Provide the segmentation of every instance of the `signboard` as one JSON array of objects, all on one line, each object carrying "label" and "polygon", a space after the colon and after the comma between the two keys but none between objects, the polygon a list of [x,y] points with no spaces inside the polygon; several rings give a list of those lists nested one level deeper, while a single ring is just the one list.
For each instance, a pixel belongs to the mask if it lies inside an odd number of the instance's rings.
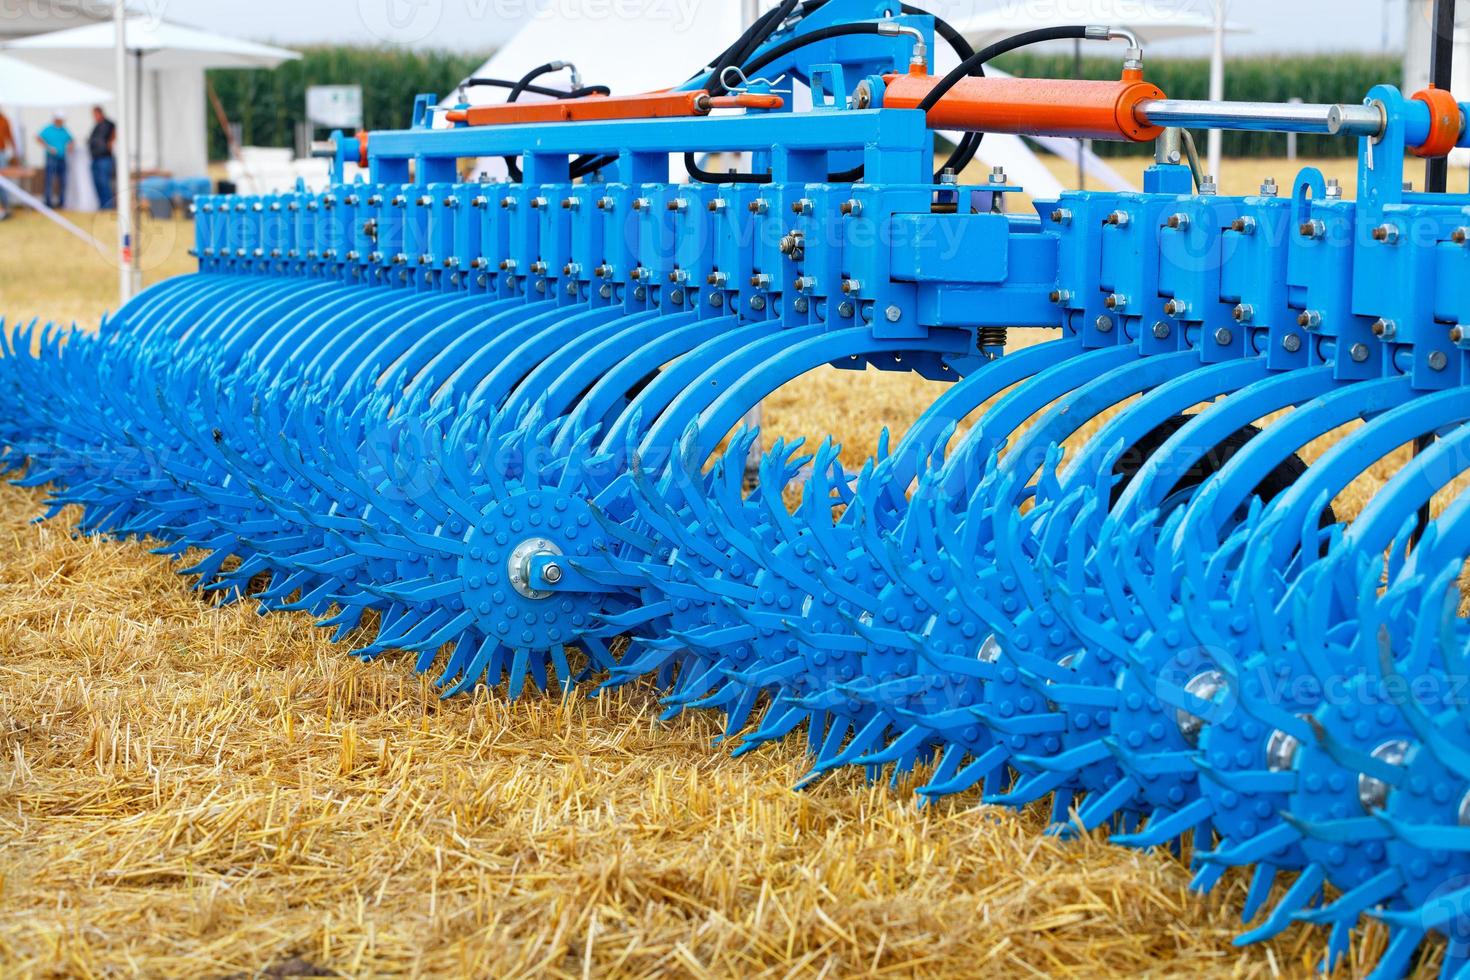
[{"label": "signboard", "polygon": [[362,93],[361,86],[353,85],[336,86],[311,86],[306,89],[306,116],[310,125],[325,129],[339,129],[350,132],[360,130],[363,124]]}]

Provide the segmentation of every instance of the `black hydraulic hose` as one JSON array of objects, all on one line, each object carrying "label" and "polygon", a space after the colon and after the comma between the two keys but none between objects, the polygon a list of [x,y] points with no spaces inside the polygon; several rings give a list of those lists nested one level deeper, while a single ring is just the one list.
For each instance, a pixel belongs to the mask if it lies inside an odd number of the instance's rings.
[{"label": "black hydraulic hose", "polygon": [[771,36],[796,8],[800,0],[785,0],[782,4],[760,17],[737,43],[714,68],[704,87],[711,95],[720,95],[728,91],[723,78],[729,67],[743,67],[746,62]]},{"label": "black hydraulic hose", "polygon": [[[1452,75],[1456,13],[1456,0],[1435,0],[1432,17],[1432,31],[1430,61],[1430,85],[1449,91],[1452,85]],[[1447,191],[1448,161],[1447,157],[1437,157],[1429,159],[1426,166],[1426,191],[1433,193],[1443,193]]]},{"label": "black hydraulic hose", "polygon": [[863,22],[834,25],[794,37],[765,51],[753,61],[743,67],[743,71],[748,75],[755,73],[781,58],[805,47],[838,37],[862,35],[878,35],[883,33],[881,22]]},{"label": "black hydraulic hose", "polygon": [[[529,71],[512,86],[505,102],[510,103],[516,102],[522,94],[529,90],[529,87],[536,79],[565,67],[563,63],[555,62],[548,62]],[[520,182],[523,178],[523,173],[514,155],[508,155],[503,158],[506,164],[508,173],[515,180]]]},{"label": "black hydraulic hose", "polygon": [[684,156],[684,165],[690,177],[700,182],[708,184],[763,184],[772,182],[772,176],[769,172],[757,174],[736,172],[721,174],[704,170],[698,166],[696,154],[688,151]]},{"label": "black hydraulic hose", "polygon": [[561,63],[550,62],[533,69],[521,78],[511,89],[510,93],[507,97],[507,102],[515,102],[527,90],[528,86],[538,78],[559,70],[564,67]]},{"label": "black hydraulic hose", "polygon": [[[974,57],[975,51],[966,38],[948,22],[940,17],[911,4],[901,4],[903,14],[932,17],[936,34],[947,42],[962,62]],[[979,132],[967,132],[935,176],[936,183],[945,171],[959,174],[972,162],[979,149],[984,134]],[[983,77],[983,65],[976,68],[972,74]]]},{"label": "black hydraulic hose", "polygon": [[1034,44],[1060,40],[1075,40],[1087,38],[1088,27],[1084,25],[1070,25],[1028,31],[994,43],[965,59],[941,80],[920,103],[916,108],[927,113],[961,81],[992,60],[1011,51]]},{"label": "black hydraulic hose", "polygon": [[527,93],[545,96],[556,99],[579,98],[596,95],[606,96],[611,94],[611,88],[605,85],[594,85],[568,90],[556,89],[532,84],[523,86],[520,81],[482,77],[472,77],[464,80],[457,88],[491,87],[499,88],[514,89],[520,86],[522,94]]}]

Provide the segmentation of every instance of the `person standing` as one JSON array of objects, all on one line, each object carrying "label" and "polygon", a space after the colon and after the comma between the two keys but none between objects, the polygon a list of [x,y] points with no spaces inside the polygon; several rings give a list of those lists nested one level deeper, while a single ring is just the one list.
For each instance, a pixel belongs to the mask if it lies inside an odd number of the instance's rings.
[{"label": "person standing", "polygon": [[[12,127],[10,122],[3,112],[0,112],[0,171],[12,165],[17,153]],[[11,216],[8,197],[3,187],[0,187],[0,220],[6,220]]]},{"label": "person standing", "polygon": [[67,178],[67,159],[69,148],[73,141],[72,135],[65,126],[65,117],[63,113],[57,112],[51,123],[39,133],[37,140],[45,149],[45,171],[44,196],[47,207],[59,210],[65,206],[65,193]]},{"label": "person standing", "polygon": [[88,149],[91,162],[91,172],[99,207],[103,209],[112,208],[114,201],[115,160],[113,154],[116,132],[115,124],[108,118],[100,106],[95,106],[92,111],[94,126],[88,138]]}]

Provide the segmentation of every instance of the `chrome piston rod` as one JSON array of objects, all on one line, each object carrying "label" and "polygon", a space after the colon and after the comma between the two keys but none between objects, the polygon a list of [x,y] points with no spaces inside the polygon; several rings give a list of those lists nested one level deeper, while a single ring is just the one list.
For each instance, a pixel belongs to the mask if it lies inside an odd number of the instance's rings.
[{"label": "chrome piston rod", "polygon": [[1134,111],[1139,121],[1151,125],[1168,127],[1309,134],[1357,137],[1381,135],[1385,126],[1384,115],[1380,107],[1369,105],[1269,103],[1261,102],[1226,102],[1162,99],[1141,102]]}]

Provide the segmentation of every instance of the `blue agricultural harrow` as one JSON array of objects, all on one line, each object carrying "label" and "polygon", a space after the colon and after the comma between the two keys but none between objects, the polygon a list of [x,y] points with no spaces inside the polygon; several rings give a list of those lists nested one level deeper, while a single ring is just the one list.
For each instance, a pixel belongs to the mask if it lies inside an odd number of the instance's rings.
[{"label": "blue agricultural harrow", "polygon": [[[206,591],[315,614],[340,637],[371,636],[357,657],[407,650],[450,696],[484,685],[507,692],[653,679],[670,712],[718,710],[739,754],[793,734],[808,740],[812,780],[847,765],[892,778],[920,769],[923,801],[980,787],[987,801],[1018,806],[1049,798],[1058,831],[1104,828],[1133,847],[1176,846],[1191,837],[1197,888],[1247,868],[1246,943],[1304,921],[1323,925],[1332,966],[1368,917],[1388,924],[1382,976],[1415,968],[1431,935],[1447,936],[1444,972],[1459,975],[1470,961],[1470,728],[1460,574],[1469,551],[1470,197],[1406,184],[1406,156],[1439,160],[1469,141],[1467,108],[1443,90],[1374,86],[1359,105],[1277,105],[1174,101],[1145,80],[1142,50],[1127,31],[1088,26],[1032,31],[976,52],[942,20],[891,0],[784,1],[684,85],[640,96],[549,84],[558,62],[511,83],[507,102],[472,106],[419,98],[410,130],[335,137],[333,188],[197,200],[197,273],[153,286],[91,333],[33,324],[6,331],[0,367],[0,465],[80,512],[83,531],[161,540]],[[776,389],[823,366],[912,372],[951,383],[908,431],[852,470],[833,443],[760,442],[741,420]],[[1004,175],[961,183],[986,131],[1154,142],[1142,193],[1071,192],[1019,214]],[[1190,127],[1332,134],[1358,141],[1358,200],[1313,169],[1244,197],[1223,196],[1193,161]],[[1060,38],[1128,46],[1118,81],[986,78],[988,61],[1023,45]],[[1407,459],[1349,520],[1343,494],[1389,457]],[[510,180],[465,179],[464,160],[506,157]],[[966,132],[936,174],[935,129]],[[936,44],[954,48],[959,66],[940,77],[928,69]],[[741,155],[737,171],[708,173],[710,154]]]}]

